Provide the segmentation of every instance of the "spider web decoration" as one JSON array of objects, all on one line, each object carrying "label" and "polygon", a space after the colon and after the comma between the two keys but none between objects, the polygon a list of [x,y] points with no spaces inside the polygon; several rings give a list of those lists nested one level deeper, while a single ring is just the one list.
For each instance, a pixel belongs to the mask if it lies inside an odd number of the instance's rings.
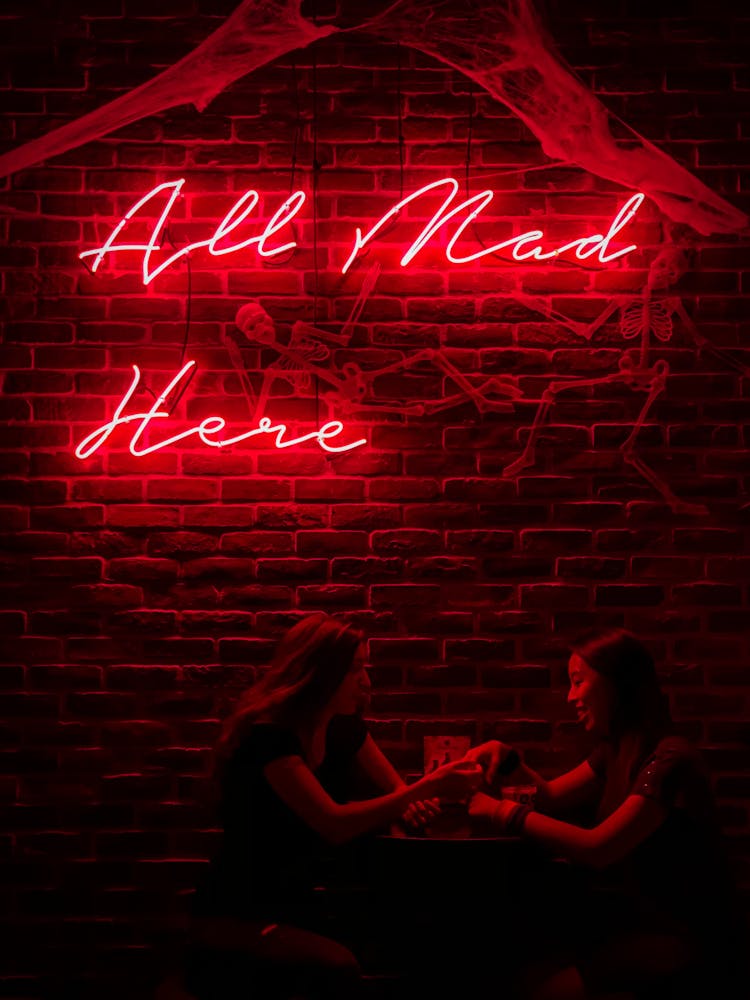
[{"label": "spider web decoration", "polygon": [[[702,234],[744,231],[748,224],[748,217],[708,188],[665,153],[635,133],[625,146],[616,142],[608,126],[613,116],[561,61],[530,0],[399,0],[384,12],[355,26],[384,38],[413,47],[457,69],[481,85],[491,95],[509,106],[540,140],[547,155],[574,163],[595,175],[646,193],[670,219],[687,223]],[[340,30],[333,25],[319,26],[301,16],[299,0],[244,0],[227,21],[178,63],[132,91],[90,113],[0,157],[0,176],[5,176],[82,145],[140,119],[191,102],[199,111],[234,81],[296,49]]]},{"label": "spider web decoration", "polygon": [[372,32],[406,44],[456,68],[510,108],[535,134],[549,158],[568,161],[595,175],[646,193],[670,219],[688,224],[703,234],[743,230],[747,225],[747,217],[710,190],[658,148],[630,129],[632,137],[625,146],[617,143],[609,127],[614,117],[590,90],[581,83],[559,57],[530,0],[434,0],[427,7],[423,0],[400,0],[367,28]]},{"label": "spider web decoration", "polygon": [[141,119],[184,104],[192,104],[198,112],[204,110],[211,100],[240,78],[290,52],[335,32],[335,26],[317,26],[300,15],[301,0],[244,0],[222,25],[185,57],[152,79],[94,111],[0,157],[0,176],[5,176],[78,147]]}]

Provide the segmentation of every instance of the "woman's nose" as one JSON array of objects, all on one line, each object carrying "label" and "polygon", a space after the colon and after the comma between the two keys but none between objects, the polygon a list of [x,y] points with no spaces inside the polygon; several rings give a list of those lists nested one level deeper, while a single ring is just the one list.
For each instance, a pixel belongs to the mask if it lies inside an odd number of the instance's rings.
[{"label": "woman's nose", "polygon": [[573,692],[572,688],[570,688],[567,697],[567,702],[570,703],[576,700],[576,697]]}]

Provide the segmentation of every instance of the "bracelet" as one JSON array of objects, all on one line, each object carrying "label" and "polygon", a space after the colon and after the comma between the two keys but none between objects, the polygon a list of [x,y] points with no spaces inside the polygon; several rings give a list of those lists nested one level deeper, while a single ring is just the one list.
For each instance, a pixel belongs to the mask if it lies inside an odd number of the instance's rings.
[{"label": "bracelet", "polygon": [[516,835],[520,835],[523,831],[527,817],[532,810],[530,806],[517,803],[506,824],[505,828],[508,833]]}]

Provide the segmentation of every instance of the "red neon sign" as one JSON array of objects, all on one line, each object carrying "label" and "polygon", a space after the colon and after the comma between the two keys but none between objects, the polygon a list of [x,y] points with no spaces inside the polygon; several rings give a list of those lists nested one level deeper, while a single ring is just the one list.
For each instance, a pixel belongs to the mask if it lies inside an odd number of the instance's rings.
[{"label": "red neon sign", "polygon": [[297,437],[286,439],[287,425],[283,423],[273,424],[270,418],[262,417],[254,428],[229,437],[218,438],[227,426],[222,416],[209,416],[194,426],[147,446],[142,440],[147,430],[157,421],[169,418],[170,414],[163,408],[170,395],[193,374],[197,362],[188,361],[160,394],[148,411],[126,413],[126,409],[140,383],[141,373],[137,365],[133,365],[133,379],[117,406],[113,417],[86,436],[75,448],[76,457],[83,460],[97,452],[119,427],[138,423],[129,441],[129,451],[135,457],[142,457],[194,436],[204,445],[219,449],[231,446],[260,435],[275,435],[274,448],[283,449],[314,441],[326,452],[337,453],[350,451],[367,443],[366,439],[362,438],[346,444],[336,446],[327,443],[344,432],[344,425],[339,421],[329,421],[314,431]]},{"label": "red neon sign", "polygon": [[448,177],[426,185],[397,203],[375,223],[364,236],[357,226],[354,246],[341,272],[347,271],[361,249],[369,243],[385,225],[405,207],[426,193],[448,185],[450,190],[444,202],[401,258],[400,265],[405,268],[437,231],[460,213],[471,207],[471,211],[459,225],[449,241],[445,251],[447,260],[454,264],[467,263],[512,247],[511,255],[516,261],[552,259],[574,249],[576,258],[584,260],[598,253],[600,263],[606,263],[624,256],[638,247],[634,244],[608,252],[610,242],[633,218],[645,197],[641,192],[630,198],[615,217],[607,233],[580,237],[550,251],[544,251],[540,245],[521,250],[525,245],[538,243],[545,238],[542,230],[531,230],[466,255],[459,256],[454,253],[455,246],[465,230],[494,199],[494,191],[485,190],[452,207],[453,201],[460,189],[456,178]]},{"label": "red neon sign", "polygon": [[[443,203],[401,257],[400,265],[405,268],[442,227],[450,223],[463,212],[467,213],[450,237],[444,254],[450,264],[468,263],[507,249],[515,261],[547,261],[572,251],[580,261],[595,257],[601,263],[607,263],[623,257],[637,249],[636,243],[618,247],[609,247],[615,238],[635,216],[645,197],[642,193],[635,194],[622,206],[605,233],[581,236],[556,248],[545,250],[542,245],[544,234],[542,230],[534,229],[467,254],[458,253],[455,246],[466,230],[495,197],[494,191],[486,190],[454,205],[460,184],[454,177],[447,177],[423,186],[394,205],[364,235],[361,227],[356,227],[354,244],[340,273],[346,273],[359,254],[400,211],[423,196],[447,186],[449,190]],[[208,239],[195,242],[177,250],[152,268],[150,259],[159,249],[167,220],[185,182],[183,178],[158,185],[132,206],[112,231],[103,246],[79,253],[80,259],[94,258],[90,269],[95,272],[107,255],[126,251],[142,253],[143,284],[147,285],[166,269],[194,250],[206,248],[211,256],[225,256],[253,247],[261,257],[270,258],[297,247],[293,240],[269,249],[265,244],[297,215],[305,201],[305,193],[299,190],[290,195],[273,216],[260,234],[228,244],[225,240],[245,222],[258,204],[260,197],[257,191],[249,189],[236,201]],[[170,193],[146,243],[115,243],[116,239],[127,224],[140,210],[166,190]]]},{"label": "red neon sign", "polygon": [[[305,193],[297,190],[284,202],[268,223],[261,234],[221,248],[217,244],[241,225],[255,208],[259,200],[259,193],[251,188],[239,198],[219,224],[209,239],[195,242],[176,251],[152,270],[150,266],[151,256],[161,246],[163,230],[170,212],[181,192],[185,178],[176,181],[166,182],[154,188],[131,207],[101,247],[79,253],[79,259],[94,258],[91,270],[95,273],[106,255],[126,251],[143,251],[143,284],[147,285],[173,263],[195,250],[205,246],[212,256],[223,256],[257,244],[257,254],[263,257],[272,257],[296,247],[296,242],[292,241],[278,247],[266,249],[265,243],[297,214],[305,200]],[[116,244],[115,240],[121,231],[143,206],[147,205],[162,192],[170,189],[171,193],[153,229],[147,243]]]}]

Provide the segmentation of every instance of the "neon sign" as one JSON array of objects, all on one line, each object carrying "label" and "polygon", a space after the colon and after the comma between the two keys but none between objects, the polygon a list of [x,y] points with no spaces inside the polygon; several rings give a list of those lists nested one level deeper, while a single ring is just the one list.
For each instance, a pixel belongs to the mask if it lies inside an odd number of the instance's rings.
[{"label": "neon sign", "polygon": [[[257,191],[250,189],[239,198],[219,224],[210,238],[190,244],[176,251],[152,270],[150,268],[151,255],[161,247],[163,231],[170,212],[181,192],[185,178],[176,181],[163,183],[153,189],[131,207],[101,247],[79,253],[79,259],[94,258],[91,269],[95,273],[105,256],[124,251],[143,251],[142,273],[144,286],[148,284],[161,273],[178,260],[195,250],[206,247],[212,256],[223,256],[255,245],[259,256],[270,258],[296,247],[296,242],[292,241],[269,250],[265,246],[266,241],[285,225],[297,214],[306,198],[303,191],[295,191],[276,212],[261,234],[227,246],[216,246],[243,223],[258,204],[259,196]],[[147,243],[115,244],[115,239],[131,219],[162,192],[170,189],[171,193],[153,229]]]},{"label": "neon sign", "polygon": [[137,424],[130,438],[129,451],[135,457],[143,457],[163,449],[180,441],[196,438],[206,447],[222,449],[261,435],[275,436],[274,448],[283,449],[315,441],[323,451],[330,453],[348,452],[367,443],[366,439],[361,438],[346,444],[334,445],[327,443],[342,434],[345,426],[339,421],[329,421],[314,431],[295,437],[287,438],[287,425],[283,423],[273,424],[270,418],[262,417],[254,428],[228,437],[220,437],[226,428],[226,420],[220,416],[209,416],[193,426],[152,444],[144,444],[143,437],[155,422],[170,418],[170,413],[163,409],[170,396],[181,384],[183,389],[195,370],[196,362],[191,360],[186,363],[154,401],[149,410],[127,413],[127,408],[141,380],[141,372],[137,365],[133,365],[133,379],[117,406],[113,417],[81,440],[75,449],[76,457],[83,460],[96,453],[118,428]]},{"label": "neon sign", "polygon": [[607,233],[580,237],[550,251],[544,251],[540,245],[524,250],[520,249],[529,244],[538,243],[545,238],[542,230],[531,230],[470,254],[459,256],[454,253],[455,245],[466,229],[494,199],[494,191],[485,190],[449,209],[459,190],[459,185],[455,178],[450,177],[427,184],[397,203],[375,223],[364,236],[357,226],[354,246],[341,272],[345,274],[361,249],[375,237],[380,230],[406,206],[427,193],[447,185],[451,188],[444,202],[401,258],[400,265],[405,268],[437,231],[469,207],[474,206],[452,235],[445,250],[446,259],[453,264],[467,263],[512,247],[511,255],[516,261],[535,260],[549,260],[574,249],[577,258],[583,260],[598,253],[600,262],[605,263],[626,255],[638,248],[635,244],[608,253],[609,243],[631,220],[644,200],[644,195],[640,193],[630,198],[614,219]]},{"label": "neon sign", "polygon": [[[402,255],[400,265],[405,268],[444,226],[458,222],[445,248],[446,260],[451,264],[465,264],[508,249],[514,261],[548,261],[572,252],[578,260],[596,259],[602,264],[622,258],[638,248],[634,243],[619,247],[610,245],[636,214],[646,197],[641,193],[635,194],[621,207],[606,232],[580,236],[555,248],[543,249],[544,232],[536,228],[467,254],[459,253],[456,246],[466,230],[494,199],[495,192],[487,189],[454,205],[460,185],[454,177],[447,177],[423,186],[394,205],[365,234],[360,226],[356,227],[353,246],[341,270],[345,275],[362,250],[405,208],[424,196],[447,188],[448,192],[442,204]],[[168,268],[193,251],[204,248],[213,256],[226,256],[252,247],[261,258],[271,258],[295,248],[297,243],[293,240],[269,248],[266,243],[294,219],[305,202],[305,193],[298,189],[285,200],[259,234],[232,242],[226,240],[246,222],[260,200],[259,192],[252,189],[246,191],[233,205],[209,238],[182,247],[152,266],[152,256],[160,250],[168,217],[185,184],[183,178],[158,185],[132,206],[100,247],[84,251],[78,255],[82,261],[92,257],[91,271],[96,272],[104,259],[111,254],[126,252],[142,252],[143,284],[147,285]],[[166,192],[170,193],[146,243],[116,243],[118,236],[139,211]],[[465,212],[465,217],[458,221],[457,217]]]}]

